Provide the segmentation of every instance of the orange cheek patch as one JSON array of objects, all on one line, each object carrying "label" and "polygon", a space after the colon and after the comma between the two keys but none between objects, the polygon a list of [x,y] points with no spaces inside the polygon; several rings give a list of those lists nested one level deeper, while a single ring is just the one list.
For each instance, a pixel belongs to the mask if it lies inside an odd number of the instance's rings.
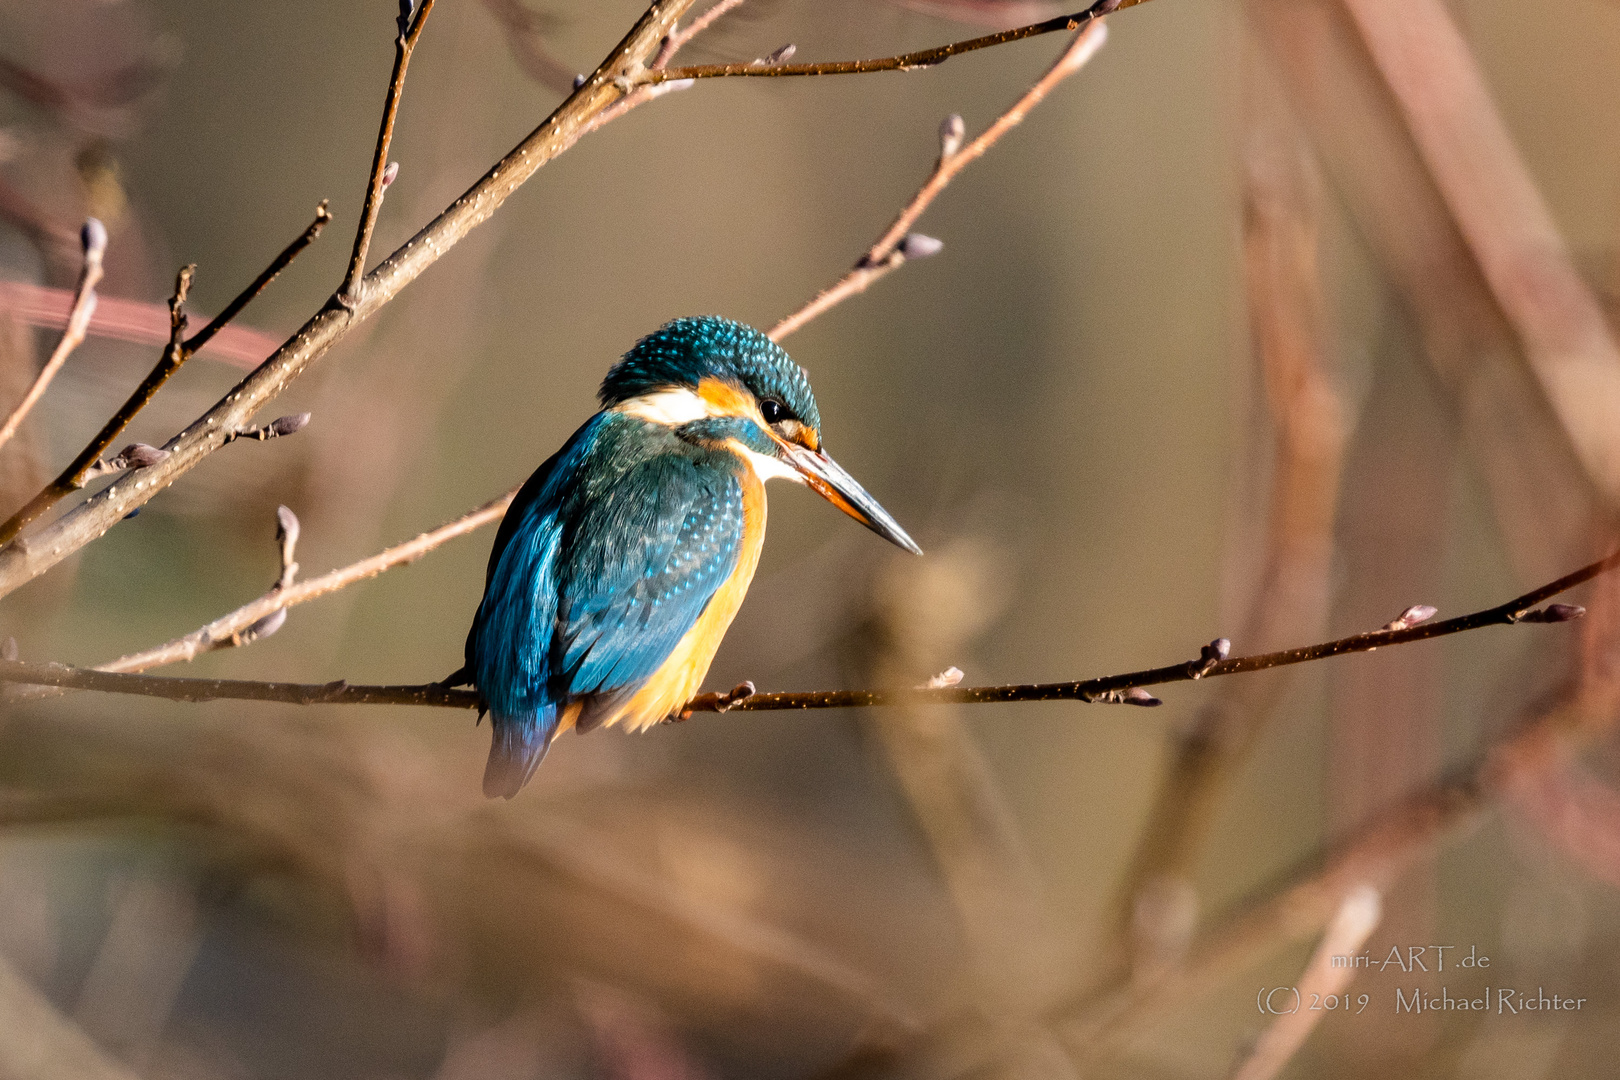
[{"label": "orange cheek patch", "polygon": [[706,377],[699,381],[698,393],[713,415],[753,417],[757,412],[752,396],[732,383],[713,377]]}]

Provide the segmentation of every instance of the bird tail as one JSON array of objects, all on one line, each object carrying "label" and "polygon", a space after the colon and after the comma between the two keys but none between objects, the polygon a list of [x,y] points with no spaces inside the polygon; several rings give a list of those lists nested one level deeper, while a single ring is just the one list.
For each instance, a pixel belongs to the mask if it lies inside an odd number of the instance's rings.
[{"label": "bird tail", "polygon": [[486,797],[511,799],[526,785],[545,756],[556,732],[556,706],[547,705],[527,715],[513,716],[492,715],[492,743],[483,781],[483,791]]}]

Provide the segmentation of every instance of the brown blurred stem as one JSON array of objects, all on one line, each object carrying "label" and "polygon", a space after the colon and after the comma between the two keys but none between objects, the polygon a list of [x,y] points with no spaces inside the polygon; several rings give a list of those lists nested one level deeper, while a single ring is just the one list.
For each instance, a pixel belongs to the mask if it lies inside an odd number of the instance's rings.
[{"label": "brown blurred stem", "polygon": [[[400,28],[396,40],[396,55],[387,92],[361,217],[358,226],[348,269],[337,296],[342,305],[351,309],[357,306],[368,252],[387,184],[385,178],[393,133],[408,66],[424,24],[436,0],[420,0],[420,7],[407,25],[405,13],[400,16]],[[401,0],[402,9],[408,13],[410,0]]]},{"label": "brown blurred stem", "polygon": [[325,200],[319,204],[314,221],[257,276],[223,311],[189,339],[181,340],[186,325],[181,309],[193,267],[182,269],[171,304],[171,339],[158,363],[96,435],[55,480],[0,526],[0,544],[8,542],[58,501],[81,488],[105,452],[173,374],[222,329],[239,315],[297,256],[316,239],[331,218]]},{"label": "brown blurred stem", "polygon": [[1089,21],[1048,71],[1004,113],[969,144],[955,148],[945,145],[932,173],[886,231],[838,282],[824,290],[798,311],[780,321],[768,334],[777,342],[851,296],[864,292],[872,283],[901,266],[907,260],[901,245],[915,222],[960,171],[983,154],[1015,126],[1063,80],[1083,68],[1106,41],[1106,25],[1100,20]]},{"label": "brown blurred stem", "polygon": [[106,244],[106,230],[92,218],[84,229],[83,262],[67,326],[55,349],[23,398],[0,427],[0,447],[11,439],[73,351],[84,339],[96,302],[95,288],[103,276],[103,260]]},{"label": "brown blurred stem", "polygon": [[[1307,144],[1251,63],[1245,96],[1243,254],[1251,343],[1263,378],[1273,433],[1272,467],[1261,575],[1243,623],[1243,639],[1264,649],[1322,633],[1346,431],[1338,395],[1328,372],[1326,315],[1318,262],[1318,225],[1322,184]],[[1197,896],[1191,884],[1192,870],[1231,772],[1245,758],[1292,684],[1282,676],[1227,684],[1202,705],[1187,732],[1180,738],[1116,900],[1115,921],[1133,965],[1172,962],[1196,922]]]},{"label": "brown blurred stem", "polygon": [[[1618,552],[1500,605],[1455,618],[1396,629],[1381,629],[1305,647],[1216,661],[1208,656],[1173,665],[1075,682],[991,686],[753,694],[736,700],[729,695],[704,695],[687,705],[688,711],[770,711],[884,706],[898,704],[977,704],[1061,700],[1107,703],[1157,704],[1157,700],[1128,694],[1137,688],[1265,670],[1415,642],[1493,626],[1563,621],[1585,613],[1577,607],[1543,613],[1531,609],[1552,597],[1620,566]],[[413,685],[351,685],[342,680],[327,684],[299,684],[230,680],[184,679],[116,673],[21,661],[0,661],[0,682],[16,682],[195,701],[220,699],[257,700],[296,703],[411,704],[472,708],[477,695],[433,683]]]},{"label": "brown blurred stem", "polygon": [[678,80],[729,77],[777,77],[864,74],[886,71],[906,71],[935,66],[955,56],[1059,31],[1078,31],[1088,22],[1145,0],[1100,0],[1079,12],[1000,32],[919,51],[876,59],[795,64],[760,64],[749,62],[646,70],[637,81],[643,84],[654,84]]}]

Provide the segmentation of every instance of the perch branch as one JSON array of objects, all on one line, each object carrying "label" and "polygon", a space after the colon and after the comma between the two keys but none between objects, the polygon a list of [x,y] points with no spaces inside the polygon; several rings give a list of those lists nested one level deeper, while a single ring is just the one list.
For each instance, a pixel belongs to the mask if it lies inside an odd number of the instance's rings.
[{"label": "perch branch", "polygon": [[1106,25],[1099,20],[1089,21],[1050,69],[987,129],[965,146],[961,144],[961,117],[953,115],[941,127],[941,153],[934,170],[884,234],[840,280],[772,328],[768,335],[777,342],[849,297],[865,291],[874,282],[901,266],[908,258],[925,257],[938,251],[937,243],[912,243],[928,239],[909,235],[910,229],[934,200],[963,168],[978,158],[1028,115],[1062,80],[1082,69],[1106,41]]},{"label": "perch branch", "polygon": [[317,238],[331,217],[324,200],[318,207],[314,221],[259,274],[257,278],[201,330],[187,340],[179,340],[185,324],[175,305],[185,300],[177,285],[176,300],[171,302],[171,339],[158,363],[98,433],[54,481],[0,527],[0,544],[8,542],[58,501],[82,487],[97,472],[103,454],[174,373],[245,309],[295,258]]},{"label": "perch branch", "polygon": [[95,287],[103,277],[103,259],[107,242],[107,232],[99,220],[92,218],[87,220],[81,232],[83,262],[67,327],[52,354],[21,401],[0,428],[0,446],[10,440],[73,351],[83,340],[96,304]]},{"label": "perch branch", "polygon": [[358,290],[362,288],[365,263],[386,188],[390,180],[388,156],[408,65],[426,20],[436,0],[422,0],[413,20],[411,13],[413,0],[400,0],[399,31],[396,41],[396,54],[379,129],[367,190],[347,272],[338,294],[339,302],[352,309],[358,303]]},{"label": "perch branch", "polygon": [[[1204,647],[1200,658],[1173,665],[1076,682],[969,687],[925,687],[862,691],[825,691],[754,694],[741,688],[728,694],[705,694],[689,703],[682,719],[694,712],[767,711],[933,704],[974,704],[1057,700],[1146,705],[1160,704],[1143,687],[1264,670],[1435,638],[1491,626],[1568,621],[1584,614],[1583,608],[1558,603],[1538,610],[1535,606],[1620,565],[1618,552],[1500,605],[1440,622],[1423,621],[1432,610],[1416,604],[1384,628],[1314,645],[1245,657],[1227,657],[1228,643],[1223,638]],[[53,664],[0,661],[0,681],[199,701],[219,699],[275,701],[292,703],[407,704],[470,708],[476,705],[476,693],[449,689],[438,683],[410,685],[351,685],[342,680],[326,684],[297,684],[233,680],[183,679],[105,672]]]}]

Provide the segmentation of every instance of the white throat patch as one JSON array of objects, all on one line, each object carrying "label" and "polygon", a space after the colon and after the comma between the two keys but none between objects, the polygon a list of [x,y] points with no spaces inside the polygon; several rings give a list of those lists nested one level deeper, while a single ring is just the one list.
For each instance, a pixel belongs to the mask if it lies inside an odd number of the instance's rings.
[{"label": "white throat patch", "polygon": [[690,388],[679,387],[666,389],[632,398],[614,407],[614,411],[648,421],[674,427],[717,415],[700,395]]}]

